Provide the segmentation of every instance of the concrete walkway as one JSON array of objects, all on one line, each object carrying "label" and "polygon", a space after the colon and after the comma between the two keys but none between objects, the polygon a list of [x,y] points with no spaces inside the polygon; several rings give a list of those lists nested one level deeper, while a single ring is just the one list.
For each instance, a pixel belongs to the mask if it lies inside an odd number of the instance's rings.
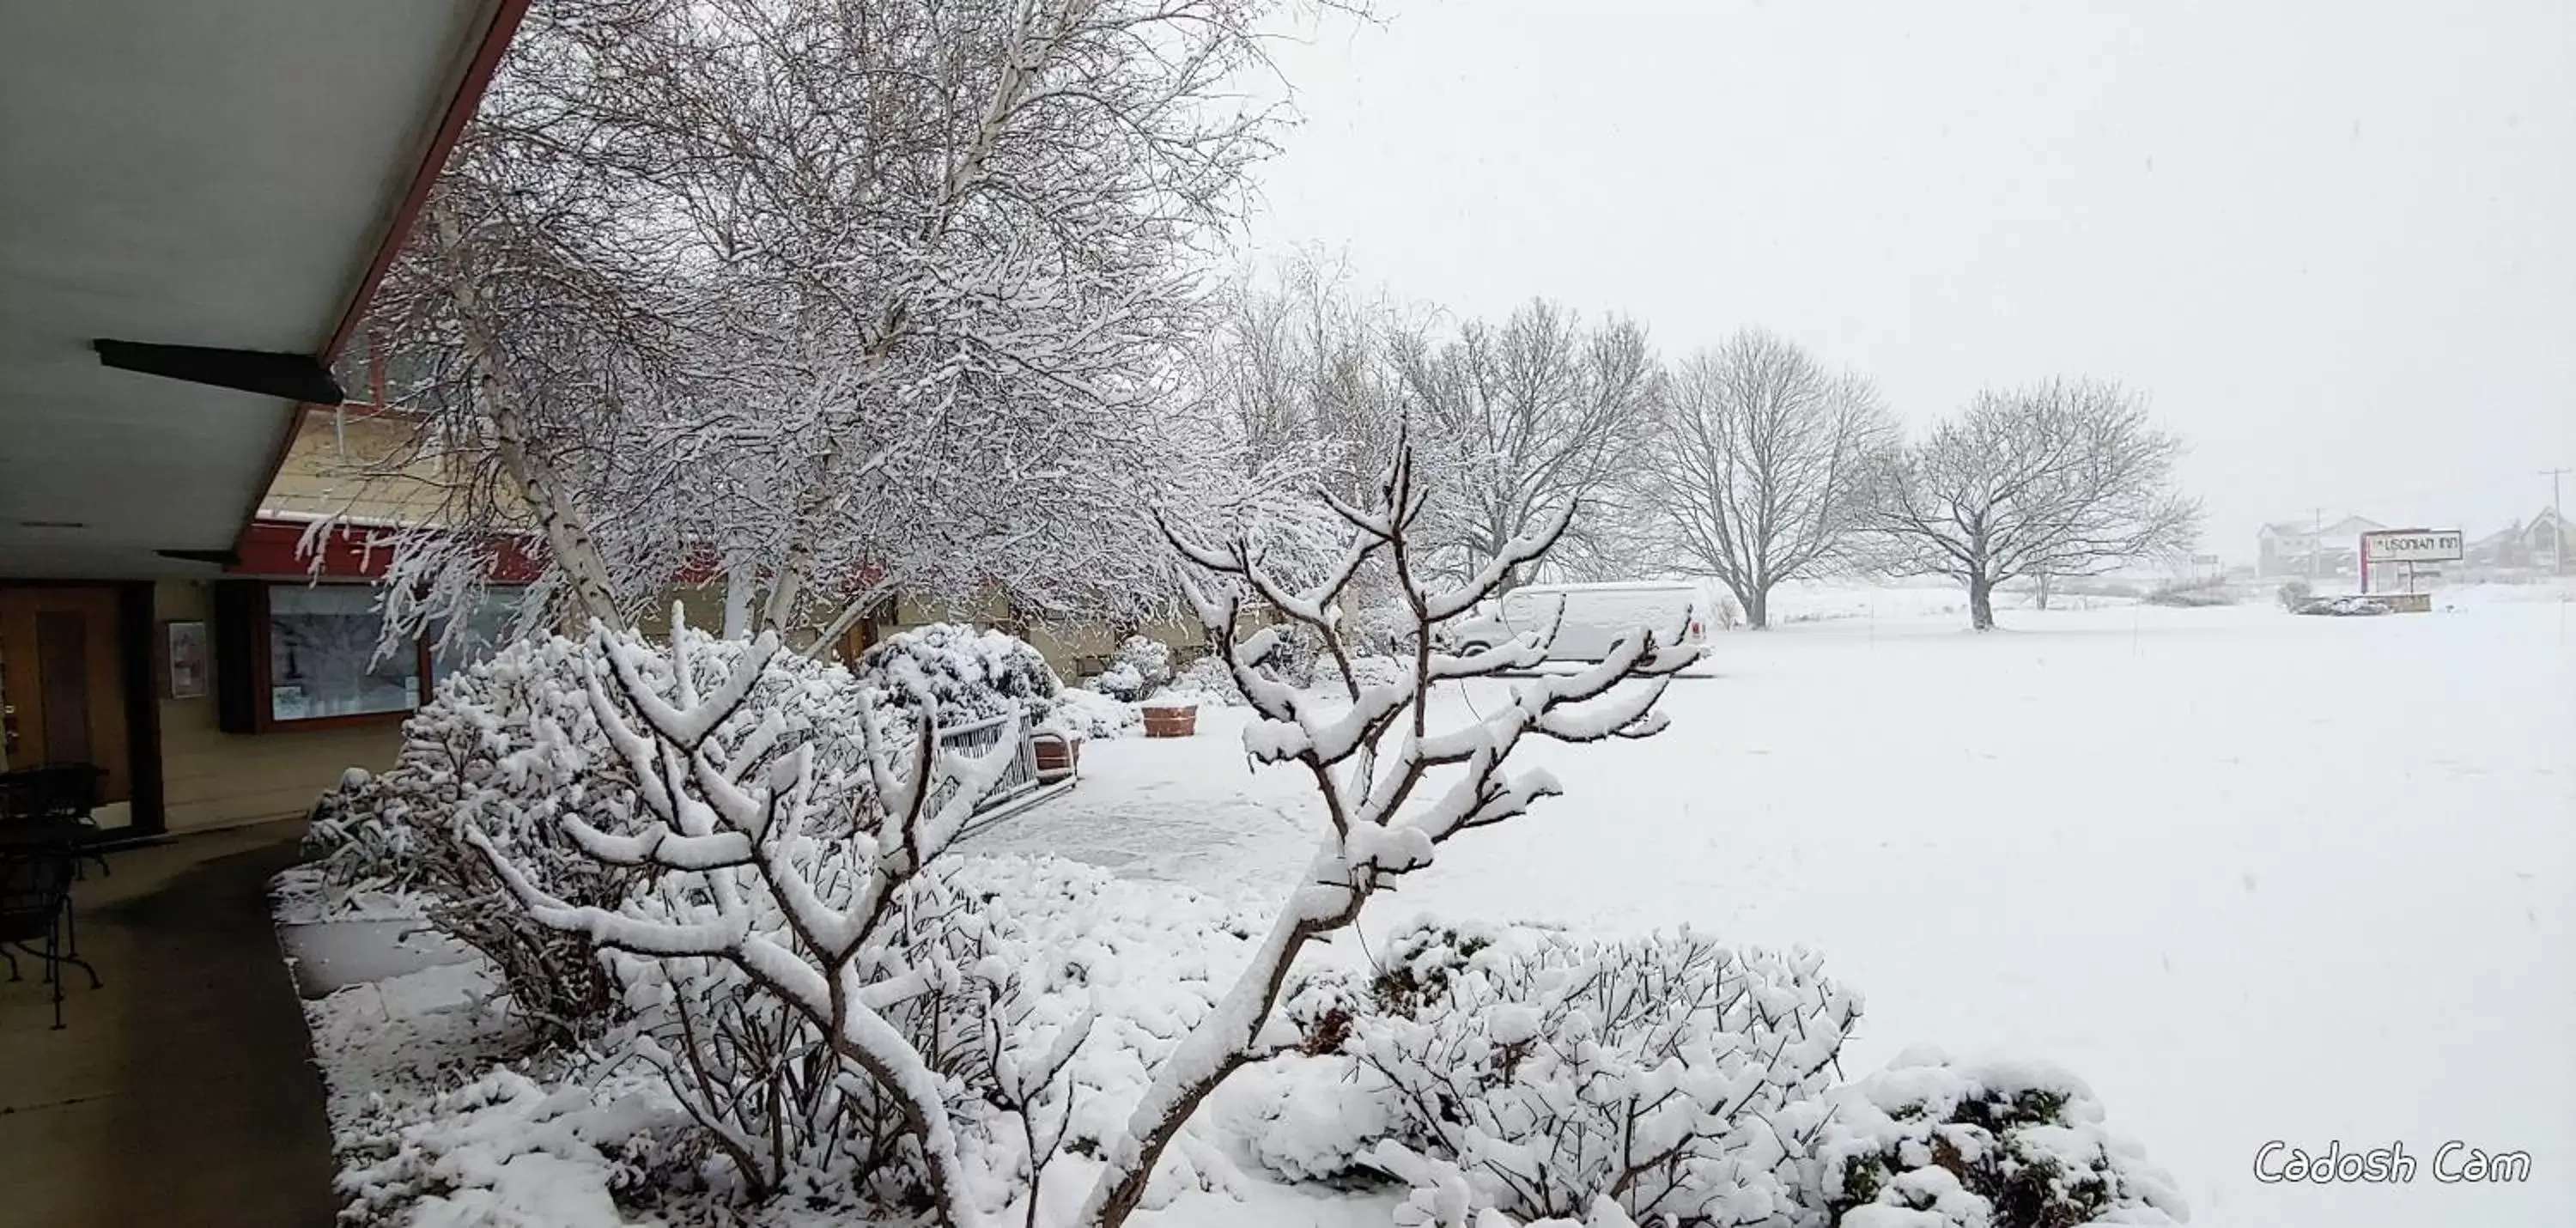
[{"label": "concrete walkway", "polygon": [[0,981],[0,1227],[80,1228],[154,1224],[256,1228],[327,1228],[334,1219],[333,1161],[323,1093],[294,986],[279,956],[265,888],[270,877],[296,860],[301,820],[193,836],[111,855],[112,878],[92,872],[75,897],[80,953],[98,969],[106,987],[95,991],[72,969],[63,1031],[50,1031],[51,1009],[34,960],[21,956],[24,982]]}]

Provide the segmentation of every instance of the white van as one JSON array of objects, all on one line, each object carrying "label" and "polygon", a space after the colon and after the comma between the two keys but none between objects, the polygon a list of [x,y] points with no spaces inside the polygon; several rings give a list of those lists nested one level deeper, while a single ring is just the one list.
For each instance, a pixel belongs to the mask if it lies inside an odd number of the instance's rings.
[{"label": "white van", "polygon": [[1525,585],[1483,606],[1449,630],[1457,651],[1468,652],[1494,647],[1523,635],[1545,636],[1554,628],[1546,661],[1599,662],[1619,637],[1641,626],[1654,632],[1659,644],[1670,645],[1677,634],[1683,646],[1698,647],[1707,643],[1707,618],[1712,607],[1700,586],[1689,582],[1618,582],[1614,583]]}]

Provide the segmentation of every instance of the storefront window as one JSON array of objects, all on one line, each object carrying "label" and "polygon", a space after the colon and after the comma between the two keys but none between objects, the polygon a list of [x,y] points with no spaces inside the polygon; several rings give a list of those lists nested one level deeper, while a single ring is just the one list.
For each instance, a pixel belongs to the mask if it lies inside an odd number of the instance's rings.
[{"label": "storefront window", "polygon": [[517,588],[495,588],[488,592],[456,636],[449,637],[434,629],[431,636],[431,685],[433,690],[450,675],[488,657],[509,639],[510,632],[518,616],[520,600],[525,590]]},{"label": "storefront window", "polygon": [[421,654],[405,645],[386,650],[381,642],[383,625],[372,587],[356,585],[298,587],[278,585],[268,591],[269,715],[276,722],[407,711],[419,705]]}]

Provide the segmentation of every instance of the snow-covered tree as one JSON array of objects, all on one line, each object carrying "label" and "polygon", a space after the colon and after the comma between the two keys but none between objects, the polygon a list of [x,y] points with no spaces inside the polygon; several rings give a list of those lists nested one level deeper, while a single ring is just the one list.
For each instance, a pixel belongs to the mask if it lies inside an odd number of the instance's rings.
[{"label": "snow-covered tree", "polygon": [[1265,465],[1293,459],[1311,470],[1309,485],[1346,499],[1367,499],[1384,472],[1403,422],[1403,396],[1390,347],[1402,316],[1393,304],[1358,292],[1354,273],[1344,260],[1302,249],[1283,260],[1266,279],[1245,279],[1231,290],[1220,329],[1206,350],[1207,382],[1217,409],[1237,427],[1245,456]]},{"label": "snow-covered tree", "polygon": [[1831,373],[1795,344],[1767,332],[1748,329],[1685,360],[1672,380],[1666,429],[1649,451],[1653,496],[1685,569],[1716,579],[1737,596],[1750,627],[1768,627],[1768,594],[1779,583],[1811,574],[1833,561],[1863,516],[1868,468],[1894,440],[1894,426],[1869,381],[1856,375]]},{"label": "snow-covered tree", "polygon": [[2174,491],[2173,468],[2183,448],[2178,438],[2151,425],[2142,399],[2109,382],[2092,379],[2059,379],[2016,389],[1981,393],[1962,414],[1941,424],[1923,441],[1893,452],[1874,470],[1868,522],[1878,566],[1894,573],[1949,576],[1967,588],[1974,628],[1993,628],[1992,592],[2005,581],[2032,576],[2078,577],[2188,546],[2198,530],[2199,504]]},{"label": "snow-covered tree", "polygon": [[[895,587],[960,600],[997,589],[1037,611],[1168,601],[1170,568],[1147,508],[1169,470],[1170,404],[1186,391],[1185,356],[1214,318],[1205,269],[1239,207],[1248,167],[1269,151],[1274,110],[1241,100],[1233,79],[1262,63],[1256,31],[1272,0],[1038,0],[1010,5],[766,0],[557,0],[537,5],[385,296],[386,331],[434,358],[431,383],[406,397],[432,412],[437,447],[466,457],[439,529],[522,534],[539,544],[567,608],[622,623],[684,573],[725,575],[765,627],[826,642]],[[472,560],[416,534],[400,551],[409,587],[442,594],[468,588],[432,574]]]},{"label": "snow-covered tree", "polygon": [[[1423,326],[1398,336],[1395,357],[1428,472],[1444,489],[1437,524],[1426,525],[1420,544],[1438,552],[1438,564],[1456,577],[1477,575],[1513,541],[1567,515],[1557,566],[1589,561],[1586,571],[1618,571],[1628,564],[1621,551],[1639,540],[1632,531],[1642,450],[1652,437],[1662,386],[1660,369],[1641,325],[1619,318],[1586,328],[1572,311],[1544,300],[1532,300],[1499,325],[1469,320],[1445,341]],[[1531,578],[1507,573],[1505,588]]]},{"label": "snow-covered tree", "polygon": [[[1652,735],[1665,724],[1655,707],[1671,674],[1697,658],[1677,647],[1682,628],[1635,628],[1582,672],[1521,681],[1489,714],[1449,729],[1433,727],[1433,695],[1441,685],[1531,670],[1546,656],[1539,634],[1464,656],[1440,651],[1438,630],[1499,591],[1517,570],[1541,560],[1563,535],[1573,508],[1554,510],[1530,532],[1504,541],[1464,582],[1443,582],[1426,568],[1420,535],[1439,495],[1419,479],[1412,448],[1400,441],[1377,498],[1363,505],[1332,501],[1351,534],[1345,555],[1323,582],[1299,589],[1281,583],[1246,540],[1213,545],[1176,535],[1174,544],[1207,574],[1190,582],[1191,603],[1258,719],[1245,733],[1246,749],[1261,764],[1299,764],[1313,779],[1329,826],[1300,881],[1240,977],[1156,1073],[1122,1135],[1105,1144],[1106,1169],[1084,1205],[1083,1225],[1119,1225],[1140,1204],[1159,1158],[1202,1102],[1233,1072],[1297,1044],[1296,1028],[1275,1017],[1289,968],[1309,943],[1352,925],[1372,896],[1431,864],[1440,846],[1464,832],[1509,821],[1560,789],[1544,770],[1511,771],[1507,761],[1528,737],[1574,742]],[[1348,696],[1297,690],[1271,677],[1260,667],[1287,626],[1320,637],[1345,662],[1343,602],[1353,576],[1381,557],[1391,567],[1413,626],[1410,654],[1393,683],[1352,688]],[[1258,600],[1278,621],[1250,630],[1245,614]]]}]

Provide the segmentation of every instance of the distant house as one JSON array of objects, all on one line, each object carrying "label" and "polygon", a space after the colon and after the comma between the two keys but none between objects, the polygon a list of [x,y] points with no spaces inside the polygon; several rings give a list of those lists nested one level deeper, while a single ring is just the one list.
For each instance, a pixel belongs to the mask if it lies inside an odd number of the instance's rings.
[{"label": "distant house", "polygon": [[2470,547],[2470,561],[2476,565],[2504,569],[2532,568],[2560,571],[2563,562],[2576,563],[2576,522],[2571,522],[2554,508],[2543,508],[2533,517],[2482,538]]},{"label": "distant house", "polygon": [[2319,577],[2356,575],[2358,570],[2358,540],[2361,534],[2386,528],[2380,523],[2354,514],[2329,522],[2274,522],[2259,527],[2256,572],[2259,577],[2292,576]]}]

